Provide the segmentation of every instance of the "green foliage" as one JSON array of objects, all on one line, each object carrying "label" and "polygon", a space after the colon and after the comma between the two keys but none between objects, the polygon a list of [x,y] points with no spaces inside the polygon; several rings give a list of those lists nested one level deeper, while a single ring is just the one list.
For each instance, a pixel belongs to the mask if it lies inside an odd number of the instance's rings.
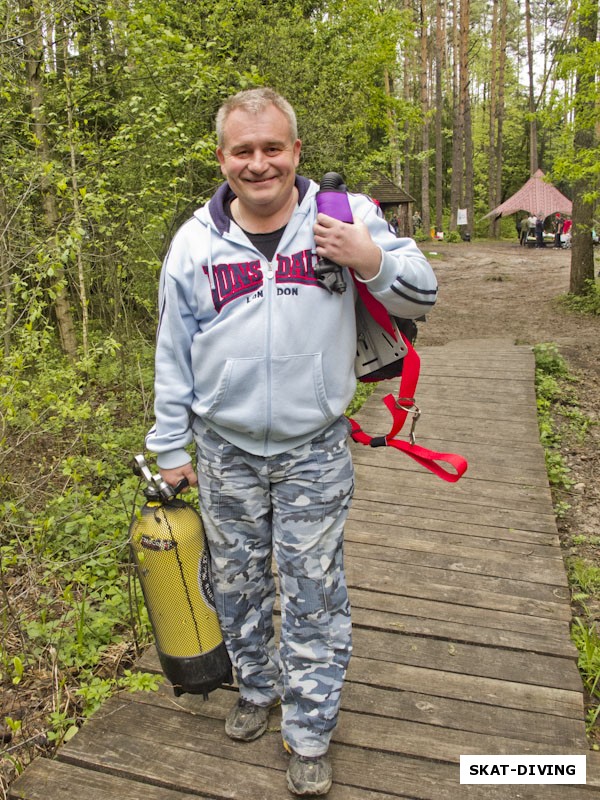
[{"label": "green foliage", "polygon": [[444,241],[448,243],[460,243],[462,240],[459,231],[449,231],[444,237]]},{"label": "green foliage", "polygon": [[569,311],[585,315],[600,316],[600,282],[596,280],[586,282],[587,291],[580,295],[569,294],[561,297],[560,300],[561,305]]},{"label": "green foliage", "polygon": [[563,407],[562,403],[565,398],[565,389],[568,372],[566,364],[556,345],[551,343],[546,343],[535,346],[534,350],[536,365],[535,380],[540,438],[545,450],[546,467],[551,486],[566,488],[571,484],[569,477],[569,470],[559,449],[561,437],[554,423],[553,414]]},{"label": "green foliage", "polygon": [[[536,390],[541,443],[544,447],[548,477],[555,496],[555,511],[558,518],[565,515],[570,505],[560,498],[562,492],[571,488],[573,482],[569,477],[569,471],[561,452],[561,446],[573,436],[583,438],[592,422],[578,410],[576,397],[572,387],[573,379],[570,375],[565,361],[554,343],[546,343],[535,346],[534,350],[536,361]],[[588,602],[596,605],[600,598],[600,567],[584,558],[576,557],[567,560],[568,574],[573,602],[580,606],[583,616],[574,618],[571,634],[578,651],[578,665],[585,686],[591,699],[586,721],[589,732],[596,725],[600,710],[600,638],[593,615],[588,611]],[[594,544],[586,538],[585,544]],[[573,537],[574,545],[578,537]]]},{"label": "green foliage", "polygon": [[[0,525],[4,533],[0,550],[0,571],[3,584],[5,613],[1,619],[0,682],[14,687],[16,700],[30,697],[40,674],[54,675],[52,705],[45,718],[46,739],[57,746],[72,737],[81,721],[95,710],[104,697],[117,690],[153,689],[156,679],[123,670],[150,639],[150,624],[129,564],[128,531],[132,510],[140,503],[138,482],[129,468],[132,454],[142,449],[149,421],[143,398],[151,396],[153,346],[142,342],[130,343],[133,352],[125,353],[114,341],[94,342],[87,359],[71,362],[46,342],[40,359],[40,340],[33,336],[23,351],[4,360],[9,369],[2,375],[0,400],[3,446],[0,457]],[[32,730],[18,730],[25,740],[32,735]],[[7,708],[7,717],[19,716]]]},{"label": "green foliage", "polygon": [[575,618],[572,629],[572,638],[579,652],[578,665],[587,690],[593,695],[600,699],[600,695],[598,691],[598,683],[600,679],[600,637],[595,627],[587,624],[579,618]]},{"label": "green foliage", "polygon": [[431,237],[421,228],[418,228],[414,233],[413,237],[416,242],[420,243],[430,241]]},{"label": "green foliage", "polygon": [[357,413],[374,391],[376,387],[377,383],[369,383],[357,382],[356,390],[353,398],[345,412],[346,416],[351,417]]}]

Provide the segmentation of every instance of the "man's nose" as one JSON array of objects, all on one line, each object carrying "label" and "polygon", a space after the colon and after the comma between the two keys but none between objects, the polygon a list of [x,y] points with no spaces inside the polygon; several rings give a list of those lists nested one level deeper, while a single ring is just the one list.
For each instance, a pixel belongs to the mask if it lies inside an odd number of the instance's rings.
[{"label": "man's nose", "polygon": [[255,150],[252,154],[249,164],[250,170],[256,173],[263,173],[268,166],[268,162],[266,157],[264,153],[260,150]]}]

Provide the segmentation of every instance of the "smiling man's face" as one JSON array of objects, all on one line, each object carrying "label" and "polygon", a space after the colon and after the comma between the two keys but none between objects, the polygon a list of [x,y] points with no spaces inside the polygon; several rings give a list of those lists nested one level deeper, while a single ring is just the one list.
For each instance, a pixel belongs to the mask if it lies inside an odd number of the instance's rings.
[{"label": "smiling man's face", "polygon": [[217,155],[223,174],[237,197],[242,214],[249,218],[256,217],[267,218],[276,214],[290,201],[294,189],[296,169],[298,165],[301,151],[301,140],[293,140],[287,118],[275,105],[269,105],[263,112],[256,114],[240,109],[233,110],[226,119],[223,130],[223,146],[217,148]]}]

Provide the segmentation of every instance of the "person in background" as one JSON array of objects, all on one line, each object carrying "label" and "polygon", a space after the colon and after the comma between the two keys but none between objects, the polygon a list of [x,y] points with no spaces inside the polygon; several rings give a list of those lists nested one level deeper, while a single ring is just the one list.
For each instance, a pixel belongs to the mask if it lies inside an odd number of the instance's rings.
[{"label": "person in background", "polygon": [[532,237],[535,241],[536,231],[536,226],[537,220],[536,215],[532,214],[527,218],[527,240]]},{"label": "person in background", "polygon": [[529,227],[528,221],[527,217],[523,217],[520,221],[519,241],[521,246],[527,246],[528,231]]},{"label": "person in background", "polygon": [[535,227],[536,248],[541,248],[545,247],[544,234],[544,215],[540,212],[537,216],[536,220]]},{"label": "person in background", "polygon": [[556,249],[562,249],[561,236],[563,228],[563,221],[560,213],[556,213],[553,223],[554,239],[554,243],[553,247]]},{"label": "person in background", "polygon": [[[349,195],[353,225],[316,211],[318,183],[296,174],[301,152],[294,111],[287,101],[268,87],[244,91],[228,99],[217,113],[217,158],[225,180],[210,200],[177,231],[163,265],[160,284],[155,386],[155,425],[147,437],[147,448],[155,453],[162,478],[176,486],[184,478],[199,488],[201,510],[211,557],[216,607],[239,688],[238,701],[226,717],[225,731],[234,741],[253,741],[267,730],[270,708],[281,702],[283,743],[290,756],[286,784],[295,795],[323,795],[332,785],[332,768],[327,753],[339,712],[341,691],[351,652],[351,620],[343,561],[343,532],[353,493],[354,475],[348,443],[349,424],[343,414],[355,391],[354,360],[356,351],[355,286],[349,271],[394,315],[413,319],[426,313],[436,301],[437,285],[432,269],[412,238],[396,238],[378,207],[365,195]],[[314,267],[318,258],[327,258],[344,267],[347,291],[330,293],[315,277]],[[280,586],[281,632],[277,647],[273,619],[276,594],[272,565],[274,556]],[[197,476],[186,447],[196,444]]]},{"label": "person in background", "polygon": [[421,228],[422,224],[422,219],[419,210],[415,210],[415,211],[412,218],[413,225],[413,229],[415,232]]}]

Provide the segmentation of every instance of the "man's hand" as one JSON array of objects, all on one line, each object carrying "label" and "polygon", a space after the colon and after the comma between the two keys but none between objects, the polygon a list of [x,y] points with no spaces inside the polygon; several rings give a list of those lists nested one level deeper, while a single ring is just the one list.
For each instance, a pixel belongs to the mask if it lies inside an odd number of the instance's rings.
[{"label": "man's hand", "polygon": [[314,229],[317,256],[327,258],[341,266],[353,268],[364,281],[374,277],[379,273],[382,255],[380,249],[373,241],[367,227],[361,220],[357,220],[352,224],[342,222],[323,213],[318,213]]},{"label": "man's hand", "polygon": [[[186,478],[190,487],[197,485],[198,481],[197,476],[191,462],[188,462],[180,467],[169,469],[160,469],[159,471],[164,481],[172,487],[176,487],[182,479]],[[183,491],[187,491],[187,487]]]}]

